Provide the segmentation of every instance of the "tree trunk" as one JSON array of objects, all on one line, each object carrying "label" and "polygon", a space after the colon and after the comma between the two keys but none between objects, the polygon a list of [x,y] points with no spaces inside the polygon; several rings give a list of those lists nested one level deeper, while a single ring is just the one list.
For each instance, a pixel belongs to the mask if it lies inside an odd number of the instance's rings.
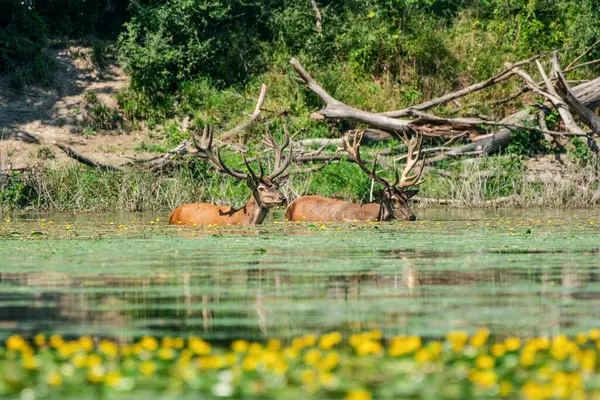
[{"label": "tree trunk", "polygon": [[[507,147],[511,140],[512,131],[504,127],[489,137],[467,145],[459,147],[447,153],[450,156],[455,156],[476,151],[481,151],[485,154],[495,153]],[[588,108],[593,110],[600,107],[600,77],[591,81],[577,86],[571,89],[573,93],[580,102]],[[536,118],[536,110],[532,107],[521,110],[503,119],[502,122],[511,123],[527,123],[534,122]]]}]

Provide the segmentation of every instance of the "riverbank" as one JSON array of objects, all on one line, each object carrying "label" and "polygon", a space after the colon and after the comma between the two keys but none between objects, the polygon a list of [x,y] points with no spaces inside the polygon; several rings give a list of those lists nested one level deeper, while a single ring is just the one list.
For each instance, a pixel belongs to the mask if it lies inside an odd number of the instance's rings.
[{"label": "riverbank", "polygon": [[[73,163],[53,167],[52,164],[42,164],[26,172],[12,172],[0,181],[0,209],[6,212],[68,212],[145,211],[171,210],[181,204],[193,202],[207,202],[240,206],[250,198],[250,191],[245,185],[206,168],[204,164],[195,164],[164,174],[133,168],[116,171],[102,171]],[[600,204],[600,185],[597,166],[593,163],[582,165],[565,157],[558,159],[553,156],[529,158],[514,156],[499,156],[446,162],[444,170],[432,167],[425,171],[425,179],[415,203],[425,206],[435,203],[447,207],[593,207]],[[289,201],[306,194],[317,194],[359,202],[369,202],[371,186],[368,177],[354,164],[344,161],[332,163],[314,172],[293,174],[281,187]],[[377,198],[378,186],[372,195]]]}]

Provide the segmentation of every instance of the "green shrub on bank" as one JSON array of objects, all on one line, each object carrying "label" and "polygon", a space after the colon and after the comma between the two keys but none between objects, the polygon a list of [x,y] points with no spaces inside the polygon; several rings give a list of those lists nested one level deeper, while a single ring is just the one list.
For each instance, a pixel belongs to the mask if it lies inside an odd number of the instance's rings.
[{"label": "green shrub on bank", "polygon": [[[264,80],[266,70],[271,74],[289,73],[287,64],[291,56],[299,57],[307,69],[335,94],[342,78],[358,87],[371,82],[373,91],[379,89],[381,99],[396,97],[408,104],[490,76],[501,68],[505,60],[515,61],[549,49],[565,49],[567,58],[573,58],[599,38],[600,25],[594,11],[599,5],[597,0],[585,0],[576,5],[571,1],[519,0],[509,2],[494,0],[483,2],[469,1],[460,3],[425,0],[355,0],[344,2],[318,0],[322,18],[322,34],[317,33],[315,15],[310,1],[227,1],[175,0],[167,3],[136,3],[132,9],[133,17],[120,39],[120,58],[131,75],[133,90],[144,93],[148,106],[161,108],[167,116],[185,114],[187,101],[186,90],[199,79],[216,91],[230,86],[239,90],[249,82]],[[313,100],[289,97],[288,106],[298,108],[292,103]],[[600,55],[600,50],[594,48],[587,57],[591,59]]]}]

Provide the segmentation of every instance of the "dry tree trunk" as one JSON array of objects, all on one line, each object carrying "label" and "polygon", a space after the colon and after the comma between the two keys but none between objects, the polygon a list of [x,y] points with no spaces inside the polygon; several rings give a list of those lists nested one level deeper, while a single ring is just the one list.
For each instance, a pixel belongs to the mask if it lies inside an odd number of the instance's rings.
[{"label": "dry tree trunk", "polygon": [[[291,65],[309,89],[319,96],[326,104],[325,108],[312,114],[312,118],[319,119],[345,120],[364,124],[370,127],[385,131],[396,137],[400,134],[418,131],[427,136],[438,136],[461,135],[465,133],[480,130],[482,126],[498,126],[502,127],[499,131],[473,143],[453,149],[446,154],[452,156],[470,154],[487,154],[501,150],[510,143],[512,130],[523,129],[541,132],[552,137],[581,136],[590,136],[575,121],[569,110],[573,105],[559,95],[537,59],[551,53],[546,53],[512,64],[508,64],[505,70],[489,79],[429,101],[400,110],[381,113],[374,113],[357,109],[334,98],[314,80],[295,58],[290,59]],[[491,121],[479,118],[442,118],[424,111],[429,109],[478,91],[508,79],[513,76],[517,76],[524,80],[529,89],[549,100],[550,104],[558,110],[567,128],[567,132],[547,130],[530,124],[537,118],[537,111],[532,108],[523,109],[500,121]],[[573,90],[574,98],[579,100],[584,107],[594,108],[600,105],[600,77],[589,82],[576,86]],[[546,89],[542,89],[521,67],[532,62],[536,63],[543,78]],[[399,117],[415,117],[411,120],[397,118]],[[590,119],[591,112],[585,114]]]},{"label": "dry tree trunk", "polygon": [[[456,148],[447,153],[450,157],[476,151],[480,151],[484,154],[488,154],[495,153],[504,149],[510,144],[512,137],[512,130],[507,128],[502,128],[490,136],[479,141]],[[571,93],[574,99],[577,99],[581,105],[585,106],[588,110],[600,107],[600,77],[591,81],[577,86],[571,89]],[[532,107],[528,107],[517,112],[503,119],[502,122],[511,123],[530,123],[535,122],[537,110]]]}]

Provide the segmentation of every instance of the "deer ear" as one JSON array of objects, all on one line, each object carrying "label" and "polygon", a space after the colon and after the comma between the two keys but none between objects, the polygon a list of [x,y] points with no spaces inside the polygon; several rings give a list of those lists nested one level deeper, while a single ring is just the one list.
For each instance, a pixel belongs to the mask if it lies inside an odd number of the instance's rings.
[{"label": "deer ear", "polygon": [[409,191],[404,191],[404,193],[407,197],[409,199],[418,194],[419,190],[407,190]]}]

